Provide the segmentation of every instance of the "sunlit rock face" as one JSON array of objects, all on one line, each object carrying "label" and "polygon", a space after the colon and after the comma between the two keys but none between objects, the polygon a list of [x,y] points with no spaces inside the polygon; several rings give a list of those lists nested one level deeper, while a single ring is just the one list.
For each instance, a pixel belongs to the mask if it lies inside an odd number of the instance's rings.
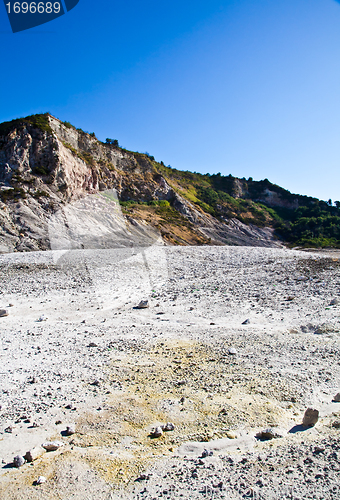
[{"label": "sunlit rock face", "polygon": [[[145,154],[131,152],[117,146],[100,142],[96,137],[48,115],[41,115],[44,126],[38,126],[25,119],[14,121],[0,136],[0,253],[43,250],[66,244],[76,248],[107,248],[136,244],[143,246],[151,244],[161,236],[166,244],[203,244],[265,246],[281,246],[273,236],[273,230],[244,224],[236,219],[221,218],[217,219],[181,195],[181,185],[173,186],[163,177],[152,158]],[[177,219],[156,218],[154,212],[143,210],[136,216],[123,215],[119,208],[119,201],[130,201],[142,202],[161,200],[170,203],[175,212]],[[245,187],[240,179],[234,186],[235,196],[245,195]],[[72,232],[67,229],[68,219],[71,219]]]}]

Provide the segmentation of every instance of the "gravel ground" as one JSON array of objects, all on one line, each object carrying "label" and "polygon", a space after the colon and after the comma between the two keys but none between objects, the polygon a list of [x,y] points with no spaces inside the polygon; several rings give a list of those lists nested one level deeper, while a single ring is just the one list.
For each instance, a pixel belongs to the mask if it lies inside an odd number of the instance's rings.
[{"label": "gravel ground", "polygon": [[[0,479],[1,499],[121,499],[188,498],[339,499],[339,450],[340,404],[332,401],[339,391],[340,265],[338,252],[301,252],[292,250],[236,247],[153,247],[109,250],[62,252],[35,252],[0,256],[0,307],[8,310],[8,316],[0,318],[1,344],[0,457],[2,464]],[[56,438],[63,446],[18,469],[12,466],[13,457]],[[305,429],[301,425],[304,412],[309,406],[319,410],[319,420],[314,427]],[[283,437],[263,442],[254,436],[265,428],[279,428]],[[174,423],[174,429],[157,438],[152,438],[152,429],[167,422]],[[148,299],[150,308],[134,309],[141,299]],[[70,424],[75,425],[75,434],[66,437],[64,430]],[[34,484],[40,475],[47,478],[43,485]]]}]

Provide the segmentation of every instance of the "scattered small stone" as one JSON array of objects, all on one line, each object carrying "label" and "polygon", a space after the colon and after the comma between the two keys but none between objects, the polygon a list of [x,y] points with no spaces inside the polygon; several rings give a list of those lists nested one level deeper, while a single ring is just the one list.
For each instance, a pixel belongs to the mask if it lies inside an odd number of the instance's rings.
[{"label": "scattered small stone", "polygon": [[234,348],[229,348],[228,350],[228,354],[231,355],[236,355],[237,353],[236,349]]},{"label": "scattered small stone", "polygon": [[190,311],[194,310],[194,307],[190,307],[189,309]]},{"label": "scattered small stone", "polygon": [[293,296],[288,296],[286,300],[288,301],[292,301],[296,298]]},{"label": "scattered small stone", "polygon": [[50,442],[46,442],[42,444],[42,446],[45,450],[50,451],[54,451],[58,450],[62,445],[63,447],[63,443],[57,441],[54,441]]},{"label": "scattered small stone", "polygon": [[332,324],[328,323],[323,323],[325,324],[320,325],[316,328],[314,333],[317,334],[321,335],[324,334],[333,333],[335,330],[334,326]]},{"label": "scattered small stone", "polygon": [[92,347],[97,347],[99,346],[95,343],[94,342],[90,342],[87,347],[91,348]]},{"label": "scattered small stone", "polygon": [[71,426],[67,426],[66,429],[65,434],[68,436],[75,434],[76,430],[75,432],[75,426],[73,425],[69,425]]},{"label": "scattered small stone", "polygon": [[183,395],[180,399],[180,403],[184,404],[183,403],[185,402],[185,398]]},{"label": "scattered small stone", "polygon": [[61,420],[57,420],[55,423],[55,425],[59,425],[63,422]]},{"label": "scattered small stone", "polygon": [[340,402],[340,392],[336,394],[333,399],[333,402]]},{"label": "scattered small stone", "polygon": [[142,474],[134,481],[138,481],[137,482],[148,480],[150,477],[150,475]]},{"label": "scattered small stone", "polygon": [[100,381],[97,379],[95,380],[90,384],[94,386],[99,386],[100,385]]},{"label": "scattered small stone", "polygon": [[13,427],[11,426],[7,426],[9,427],[5,428],[4,432],[8,433],[12,433],[13,431]]},{"label": "scattered small stone", "polygon": [[173,431],[175,428],[174,424],[170,422],[166,423],[166,424],[161,426],[162,430],[166,432],[171,431]]},{"label": "scattered small stone", "polygon": [[158,426],[154,428],[151,433],[151,437],[156,438],[161,437],[163,435],[163,431],[161,426]]},{"label": "scattered small stone", "polygon": [[14,457],[13,462],[14,466],[18,468],[22,466],[23,464],[24,466],[25,461],[24,457],[23,457],[19,455],[18,455]]},{"label": "scattered small stone", "polygon": [[215,323],[213,322],[211,322],[210,325],[215,325]]},{"label": "scattered small stone", "polygon": [[332,299],[329,305],[338,305],[340,301],[339,300],[338,298],[333,298],[335,299]]},{"label": "scattered small stone", "polygon": [[235,433],[231,431],[228,431],[226,434],[226,435],[228,438],[229,439],[237,439],[238,437],[239,436]]},{"label": "scattered small stone", "polygon": [[319,415],[319,411],[315,409],[311,408],[309,408],[305,411],[302,424],[305,427],[312,427],[317,423]]},{"label": "scattered small stone", "polygon": [[213,484],[213,486],[212,484],[213,488],[217,488],[222,489],[223,487],[223,483],[222,481],[217,484]]},{"label": "scattered small stone", "polygon": [[46,321],[48,319],[44,314],[42,315],[41,315],[37,321],[40,322]]},{"label": "scattered small stone", "polygon": [[70,404],[69,404],[65,406],[65,410],[66,409],[72,410],[73,408],[74,407]]},{"label": "scattered small stone", "polygon": [[213,455],[213,451],[205,449],[204,449],[202,453],[201,458],[207,458],[205,457],[211,456]]},{"label": "scattered small stone", "polygon": [[251,320],[247,319],[241,323],[243,324],[241,325],[245,325],[250,323],[250,321]]},{"label": "scattered small stone", "polygon": [[11,303],[10,304],[9,302],[8,307],[12,307],[15,305]]},{"label": "scattered small stone", "polygon": [[86,322],[86,320],[81,321],[82,324],[85,324]]},{"label": "scattered small stone", "polygon": [[33,422],[32,427],[35,428],[39,427],[39,424],[35,422]]},{"label": "scattered small stone", "polygon": [[266,429],[261,431],[257,433],[255,437],[258,439],[263,440],[269,440],[283,437],[285,433],[283,430],[274,428],[268,428]]},{"label": "scattered small stone", "polygon": [[137,304],[139,305],[135,307],[138,309],[142,309],[147,308],[149,307],[149,303],[148,300],[141,300],[139,304]]},{"label": "scattered small stone", "polygon": [[38,485],[42,484],[46,482],[46,478],[43,476],[39,476],[36,482],[37,486]]},{"label": "scattered small stone", "polygon": [[9,315],[9,311],[6,309],[0,309],[0,317],[4,317]]},{"label": "scattered small stone", "polygon": [[27,462],[32,462],[37,459],[41,457],[46,451],[44,448],[40,447],[35,447],[25,453],[24,457]]}]

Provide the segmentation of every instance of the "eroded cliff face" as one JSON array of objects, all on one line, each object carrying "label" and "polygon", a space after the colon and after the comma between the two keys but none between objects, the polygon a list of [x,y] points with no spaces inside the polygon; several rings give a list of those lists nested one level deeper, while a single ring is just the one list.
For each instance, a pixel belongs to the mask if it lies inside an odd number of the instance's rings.
[{"label": "eroded cliff face", "polygon": [[161,223],[152,218],[152,214],[141,212],[136,219],[130,216],[125,218],[126,229],[131,233],[146,226],[158,230],[167,244],[242,244],[258,246],[279,246],[270,229],[262,230],[233,221],[220,221],[195,206],[179,195],[158,171],[148,155],[130,152],[110,144],[103,144],[94,137],[63,123],[52,116],[47,115],[48,125],[46,131],[29,123],[17,124],[0,137],[0,192],[1,196],[0,209],[0,252],[45,250],[50,248],[48,225],[53,215],[68,204],[73,204],[84,197],[114,189],[121,201],[134,200],[140,202],[154,200],[167,200],[178,213],[179,220],[169,223],[170,231],[164,230],[164,217]]}]

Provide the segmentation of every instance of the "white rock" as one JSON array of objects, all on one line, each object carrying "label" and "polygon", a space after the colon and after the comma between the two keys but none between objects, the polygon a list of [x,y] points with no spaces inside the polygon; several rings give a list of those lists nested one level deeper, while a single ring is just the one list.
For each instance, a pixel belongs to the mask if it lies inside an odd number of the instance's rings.
[{"label": "white rock", "polygon": [[148,300],[141,300],[137,307],[139,309],[148,308],[149,306]]},{"label": "white rock", "polygon": [[23,464],[24,466],[25,460],[22,456],[18,455],[14,457],[13,462],[14,466],[18,468],[22,466]]},{"label": "white rock", "polygon": [[319,415],[319,411],[317,409],[309,408],[305,411],[302,424],[305,427],[312,427],[317,423]]},{"label": "white rock", "polygon": [[52,442],[46,442],[42,444],[42,446],[45,450],[50,451],[55,451],[62,446],[63,446],[63,444],[62,442],[54,441]]},{"label": "white rock", "polygon": [[69,425],[71,426],[67,426],[66,429],[65,434],[68,436],[75,434],[76,430],[75,432],[75,426],[73,425]]},{"label": "white rock", "polygon": [[174,424],[170,422],[166,423],[166,424],[161,426],[162,430],[166,432],[171,431],[173,431],[175,428]]},{"label": "white rock", "polygon": [[48,319],[44,314],[39,317],[38,322],[46,321]]},{"label": "white rock", "polygon": [[228,354],[231,355],[236,355],[237,353],[236,349],[234,348],[229,348],[228,350]]},{"label": "white rock", "polygon": [[39,476],[36,482],[37,485],[41,484],[46,482],[46,478],[43,476]]},{"label": "white rock", "polygon": [[160,437],[163,435],[163,431],[161,426],[156,426],[158,427],[155,427],[151,433],[151,436],[155,438]]}]

